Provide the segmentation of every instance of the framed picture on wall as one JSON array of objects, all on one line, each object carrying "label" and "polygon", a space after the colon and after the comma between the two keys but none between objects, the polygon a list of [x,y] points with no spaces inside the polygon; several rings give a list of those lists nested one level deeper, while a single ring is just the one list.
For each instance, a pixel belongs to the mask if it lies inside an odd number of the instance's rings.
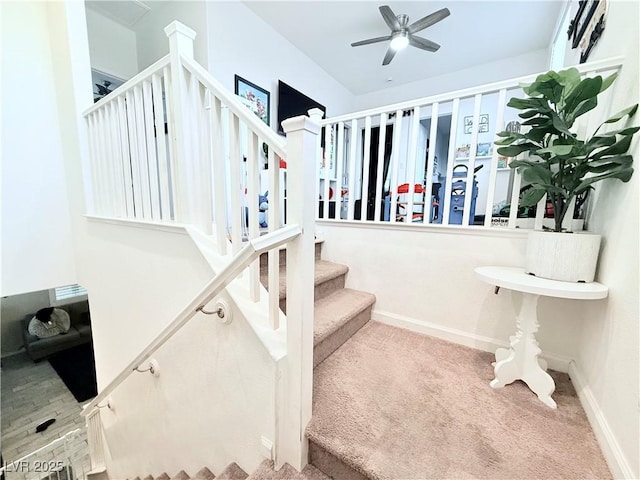
[{"label": "framed picture on wall", "polygon": [[125,82],[125,80],[108,74],[96,69],[91,69],[93,89],[94,103],[106,96]]},{"label": "framed picture on wall", "polygon": [[270,93],[266,90],[243,78],[235,74],[235,94],[239,96],[241,101],[265,123],[270,126]]},{"label": "framed picture on wall", "polygon": [[[485,133],[489,131],[489,114],[481,114],[479,118],[479,133]],[[464,134],[471,134],[473,126],[473,116],[464,116]]]}]

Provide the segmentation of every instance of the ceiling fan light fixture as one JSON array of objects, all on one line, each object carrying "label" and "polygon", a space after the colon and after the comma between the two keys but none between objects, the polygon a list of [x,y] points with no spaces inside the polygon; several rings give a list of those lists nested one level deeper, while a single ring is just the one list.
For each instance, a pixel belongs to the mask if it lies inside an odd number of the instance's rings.
[{"label": "ceiling fan light fixture", "polygon": [[409,45],[409,40],[407,32],[400,32],[392,38],[390,45],[391,48],[396,51],[399,51],[405,48]]}]

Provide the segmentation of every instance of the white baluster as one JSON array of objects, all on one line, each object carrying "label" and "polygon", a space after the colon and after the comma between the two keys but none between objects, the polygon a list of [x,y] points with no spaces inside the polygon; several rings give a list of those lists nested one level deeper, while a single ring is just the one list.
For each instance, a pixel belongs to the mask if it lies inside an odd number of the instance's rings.
[{"label": "white baluster", "polygon": [[[493,203],[495,195],[495,188],[497,176],[498,162],[499,155],[497,151],[498,146],[494,146],[491,161],[489,181],[487,189],[487,203],[485,207],[485,214],[484,227],[490,227],[493,213]],[[498,102],[496,116],[496,132],[501,131],[504,120],[504,113],[506,105],[506,89],[501,89],[498,96]]]},{"label": "white baluster", "polygon": [[[409,223],[413,222],[414,200],[416,177],[415,169],[416,170],[418,135],[420,127],[420,107],[416,106],[411,117],[411,121],[409,143],[406,171],[407,171],[408,189],[408,197],[406,207],[406,221]],[[423,192],[424,201],[422,222],[427,215],[427,210],[426,206],[428,201],[427,192]],[[421,175],[420,180],[423,180]]]},{"label": "white baluster", "polygon": [[379,122],[379,134],[378,151],[377,168],[376,185],[375,208],[374,222],[378,222],[381,217],[381,206],[383,199],[382,195],[385,155],[386,130],[387,124],[387,114],[381,112]]},{"label": "white baluster", "polygon": [[441,206],[442,222],[443,226],[449,224],[450,209],[453,175],[453,170],[455,161],[457,130],[460,102],[460,98],[454,98],[452,108],[451,130],[450,130],[448,155],[444,197],[440,202]]},{"label": "white baluster", "polygon": [[241,174],[240,170],[242,165],[239,131],[239,120],[237,116],[229,112],[230,117],[230,135],[229,139],[230,145],[230,156],[229,163],[231,180],[230,185],[231,208],[232,250],[235,255],[242,247],[242,224],[244,221],[245,215],[241,208],[241,197],[245,194],[242,190]]},{"label": "white baluster", "polygon": [[227,239],[226,235],[227,229],[226,202],[226,159],[224,153],[224,143],[222,128],[222,108],[220,99],[213,97],[213,106],[212,113],[211,132],[213,148],[213,177],[214,187],[215,233],[218,252],[221,255],[226,255],[227,251]]},{"label": "white baluster", "polygon": [[194,79],[192,94],[193,102],[193,118],[197,122],[193,131],[196,136],[194,143],[198,147],[194,165],[195,169],[194,178],[197,181],[196,186],[198,193],[195,199],[196,213],[196,218],[200,219],[199,223],[200,227],[205,234],[212,234],[213,207],[212,182],[212,162],[210,156],[210,134],[209,117],[206,105],[206,91],[204,85]]},{"label": "white baluster", "polygon": [[474,98],[474,107],[472,133],[471,140],[471,144],[468,161],[468,168],[466,180],[464,200],[464,206],[462,222],[462,226],[467,226],[474,223],[474,219],[470,218],[471,210],[471,203],[473,198],[475,161],[477,152],[480,113],[482,98],[482,94],[476,94]]},{"label": "white baluster", "polygon": [[393,136],[392,153],[392,158],[390,167],[391,171],[390,189],[390,217],[389,219],[391,223],[396,223],[396,218],[398,194],[397,192],[398,188],[398,178],[399,158],[403,110],[397,110],[396,112]]},{"label": "white baluster", "polygon": [[135,110],[135,121],[137,132],[137,141],[136,145],[138,154],[138,163],[142,202],[143,218],[146,220],[151,220],[151,201],[149,175],[149,169],[148,165],[149,161],[146,142],[144,103],[141,86],[134,86]]},{"label": "white baluster", "polygon": [[[280,173],[279,160],[272,148],[269,148],[268,155],[268,168],[269,190],[272,200],[269,207],[268,214],[268,224],[269,232],[273,232],[279,228],[280,216]],[[268,280],[269,302],[269,317],[271,326],[274,330],[279,328],[280,323],[279,288],[279,250],[273,249],[268,252]]]},{"label": "white baluster", "polygon": [[126,203],[125,192],[124,173],[122,159],[122,154],[120,128],[119,105],[115,100],[109,103],[112,128],[110,138],[113,147],[112,152],[113,156],[112,163],[114,171],[115,193],[114,197],[116,204],[116,216],[126,218]]},{"label": "white baluster", "polygon": [[361,205],[360,219],[363,221],[367,221],[367,213],[369,194],[369,177],[371,141],[371,116],[367,116],[365,119],[364,142],[363,163],[363,178],[362,182]]},{"label": "white baluster", "polygon": [[[257,238],[260,234],[258,197],[260,193],[259,188],[259,139],[257,135],[251,131],[249,141],[249,152],[247,161],[248,175],[248,182],[247,195],[249,214],[249,239]],[[259,258],[249,266],[250,298],[255,302],[260,301],[260,260]]]},{"label": "white baluster", "polygon": [[135,217],[133,184],[130,154],[129,135],[125,98],[122,96],[117,97],[119,125],[120,144],[121,152],[120,157],[122,165],[123,174],[124,190],[126,209],[126,217],[131,219]]},{"label": "white baluster", "polygon": [[356,162],[357,162],[356,155],[358,136],[358,121],[354,118],[351,123],[350,138],[349,172],[348,185],[347,217],[347,220],[353,220],[354,216],[354,205],[356,193],[355,188]]},{"label": "white baluster", "polygon": [[508,228],[515,228],[517,221],[517,215],[519,207],[519,197],[521,182],[521,176],[519,172],[515,172],[513,181],[511,197],[510,206],[510,211],[508,223]]},{"label": "white baluster", "polygon": [[336,198],[335,205],[335,219],[341,219],[342,201],[342,185],[344,174],[344,122],[340,122],[338,125],[337,146],[337,159],[336,182],[336,189],[335,194]]},{"label": "white baluster", "polygon": [[154,109],[151,85],[150,81],[144,81],[142,85],[144,105],[144,117],[146,138],[149,185],[150,205],[151,219],[155,221],[160,220],[160,197],[158,179],[158,158],[156,146],[156,140],[162,140],[163,134],[163,130],[154,130],[155,126],[154,117]]},{"label": "white baluster", "polygon": [[152,77],[152,89],[154,114],[154,123],[156,136],[158,167],[158,172],[160,219],[167,222],[171,219],[170,212],[170,196],[169,173],[169,166],[166,137],[165,128],[165,111],[163,103],[163,98],[162,81],[160,75],[154,74]]},{"label": "white baluster", "polygon": [[[315,189],[316,187],[315,198],[318,203],[316,205],[320,205],[319,199],[320,197],[320,171],[322,160],[321,135],[318,135],[316,141],[316,158],[315,162],[316,166],[316,174]],[[309,118],[314,122],[320,124],[325,113],[319,108],[314,108],[307,111]]]},{"label": "white baluster", "polygon": [[336,129],[328,123],[325,127],[325,138],[324,161],[325,166],[324,169],[324,185],[322,217],[324,220],[329,218],[330,193],[331,173],[331,163],[335,161],[332,154],[335,150],[335,142],[332,136],[332,132]]},{"label": "white baluster", "polygon": [[[437,150],[437,136],[439,116],[438,117],[439,105],[436,101],[432,106],[429,147],[427,162],[427,171],[425,189],[425,218],[428,218],[425,223],[430,223],[431,218],[431,199],[433,180],[433,175],[435,163],[435,153]],[[455,150],[451,145],[449,150]]]},{"label": "white baluster", "polygon": [[127,121],[129,136],[129,152],[131,160],[131,168],[133,189],[134,209],[134,218],[142,219],[143,217],[142,188],[140,174],[138,145],[139,141],[135,117],[136,116],[135,101],[133,91],[130,90],[125,93]]},{"label": "white baluster", "polygon": [[170,67],[163,70],[165,102],[164,105],[166,110],[167,120],[167,132],[168,148],[167,152],[168,156],[170,187],[170,207],[169,214],[172,220],[176,220],[177,201],[177,189],[176,168],[177,148],[175,138],[175,119],[173,103],[173,91],[171,73]]}]

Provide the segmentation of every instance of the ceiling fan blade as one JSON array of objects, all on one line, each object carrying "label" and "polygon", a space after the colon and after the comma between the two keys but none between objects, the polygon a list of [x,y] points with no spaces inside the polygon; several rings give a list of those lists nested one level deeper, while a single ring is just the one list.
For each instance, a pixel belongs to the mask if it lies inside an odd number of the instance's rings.
[{"label": "ceiling fan blade", "polygon": [[410,33],[415,33],[420,31],[442,20],[451,14],[448,8],[444,8],[442,9],[422,18],[411,24],[408,28]]},{"label": "ceiling fan blade", "polygon": [[401,27],[398,21],[397,17],[389,6],[385,5],[379,7],[380,12],[384,19],[386,23],[392,31],[399,30]]},{"label": "ceiling fan blade", "polygon": [[440,47],[440,45],[436,43],[426,39],[412,35],[409,35],[409,44],[415,47],[432,52],[437,51]]},{"label": "ceiling fan blade", "polygon": [[365,45],[376,43],[389,40],[393,37],[389,35],[390,36],[378,37],[369,39],[355,42],[350,45],[353,47]]},{"label": "ceiling fan blade", "polygon": [[390,47],[389,47],[387,51],[383,60],[382,65],[387,65],[391,62],[394,57],[396,53],[396,50]]}]

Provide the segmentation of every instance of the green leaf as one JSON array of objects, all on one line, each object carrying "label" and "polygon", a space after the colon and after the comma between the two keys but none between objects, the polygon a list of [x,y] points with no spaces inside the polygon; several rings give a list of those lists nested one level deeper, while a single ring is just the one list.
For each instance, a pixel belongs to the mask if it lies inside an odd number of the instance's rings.
[{"label": "green leaf", "polygon": [[603,81],[600,91],[600,93],[604,91],[610,87],[617,77],[618,73],[614,71],[614,73],[605,79]]},{"label": "green leaf", "polygon": [[580,103],[576,109],[571,116],[572,121],[584,114],[594,109],[597,105],[597,98],[593,97],[595,98],[588,99]]},{"label": "green leaf", "polygon": [[633,172],[633,168],[629,167],[621,169],[615,171],[611,171],[603,174],[590,177],[583,179],[579,186],[576,188],[575,193],[580,193],[586,190],[593,184],[600,181],[604,180],[608,178],[616,178],[624,182],[628,182],[632,176]]},{"label": "green leaf", "polygon": [[546,189],[533,187],[527,190],[522,196],[520,200],[519,205],[524,207],[536,205],[544,196],[546,193]]},{"label": "green leaf", "polygon": [[593,155],[593,158],[596,159],[602,157],[606,155],[619,155],[627,152],[629,148],[633,138],[630,134],[629,136],[624,136],[618,141],[612,145],[600,151]]},{"label": "green leaf", "polygon": [[536,185],[547,185],[551,184],[551,179],[552,175],[551,172],[546,165],[542,164],[535,165],[531,165],[521,169],[522,176],[524,180],[532,184]]},{"label": "green leaf", "polygon": [[528,110],[524,112],[523,112],[518,115],[519,117],[524,119],[534,117],[537,115],[539,115],[539,112],[535,110]]},{"label": "green leaf", "polygon": [[602,83],[602,77],[598,76],[591,78],[586,78],[579,83],[571,92],[567,97],[565,101],[564,109],[567,115],[571,115],[583,101],[597,96],[600,91]]},{"label": "green leaf", "polygon": [[553,126],[559,131],[569,136],[573,136],[574,134],[570,131],[568,127],[564,122],[558,115],[557,113],[553,112],[552,113]]},{"label": "green leaf", "polygon": [[573,145],[554,145],[540,150],[536,153],[549,153],[553,155],[564,156],[569,155],[573,149]]},{"label": "green leaf", "polygon": [[632,117],[636,112],[638,108],[638,104],[636,104],[623,110],[614,115],[604,122],[604,124],[613,123],[614,123],[620,120],[626,116]]},{"label": "green leaf", "polygon": [[541,117],[535,117],[528,120],[524,122],[522,122],[522,125],[531,125],[535,126],[544,125],[550,125],[552,124],[551,120],[547,117],[539,116]]},{"label": "green leaf", "polygon": [[514,157],[518,155],[523,152],[531,150],[535,150],[539,148],[538,146],[532,143],[524,143],[526,144],[515,145],[504,147],[498,148],[497,150],[499,154],[508,157]]}]

